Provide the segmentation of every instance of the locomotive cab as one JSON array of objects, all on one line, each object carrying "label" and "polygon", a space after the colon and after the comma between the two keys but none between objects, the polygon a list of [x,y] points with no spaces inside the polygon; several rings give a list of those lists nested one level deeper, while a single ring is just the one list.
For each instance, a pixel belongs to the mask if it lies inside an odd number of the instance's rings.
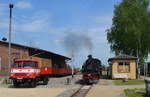
[{"label": "locomotive cab", "polygon": [[31,59],[19,59],[15,60],[15,61],[11,68],[11,72],[10,79],[12,79],[14,86],[17,87],[21,85],[22,84],[28,83],[31,87],[36,87],[37,83],[37,79],[40,75],[40,68],[38,66],[38,62]]},{"label": "locomotive cab", "polygon": [[17,59],[19,60],[15,60],[15,61],[11,68],[11,74],[10,78],[21,78],[19,79],[24,78],[34,78],[39,74],[40,70],[38,67],[38,63],[35,61],[28,59],[29,60],[25,59],[27,60],[23,59]]}]

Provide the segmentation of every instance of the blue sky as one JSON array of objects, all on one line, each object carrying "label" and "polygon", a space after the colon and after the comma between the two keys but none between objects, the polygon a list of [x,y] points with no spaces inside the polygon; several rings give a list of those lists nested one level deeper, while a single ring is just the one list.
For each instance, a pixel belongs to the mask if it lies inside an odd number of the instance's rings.
[{"label": "blue sky", "polygon": [[82,64],[89,53],[92,53],[94,57],[101,59],[101,60],[103,64],[107,64],[107,59],[115,55],[110,51],[109,45],[106,38],[106,30],[111,27],[113,14],[114,6],[120,2],[120,0],[0,0],[0,38],[4,37],[8,37],[8,22],[9,10],[8,5],[10,2],[14,4],[13,13],[13,33],[12,38],[13,42],[40,48],[54,52],[60,54],[68,56],[71,56],[65,48],[63,44],[65,36],[69,34],[69,33],[73,33],[78,35],[82,34],[88,36],[88,37],[92,43],[92,51],[90,52],[85,48],[83,47],[78,50],[75,55],[74,64]]}]

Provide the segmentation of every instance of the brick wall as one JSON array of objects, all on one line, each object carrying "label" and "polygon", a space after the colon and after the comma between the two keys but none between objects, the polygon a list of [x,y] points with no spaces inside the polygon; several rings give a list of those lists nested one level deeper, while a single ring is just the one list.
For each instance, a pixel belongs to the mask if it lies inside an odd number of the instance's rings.
[{"label": "brick wall", "polygon": [[[0,72],[2,72],[4,73],[8,72],[8,44],[1,44],[0,42],[0,60],[1,58],[0,63],[1,66],[0,67]],[[12,55],[11,60],[12,58],[11,63],[13,63],[13,60],[16,58],[28,58],[29,54],[28,53],[28,49],[23,47],[16,46],[12,45],[11,52],[11,57]]]}]

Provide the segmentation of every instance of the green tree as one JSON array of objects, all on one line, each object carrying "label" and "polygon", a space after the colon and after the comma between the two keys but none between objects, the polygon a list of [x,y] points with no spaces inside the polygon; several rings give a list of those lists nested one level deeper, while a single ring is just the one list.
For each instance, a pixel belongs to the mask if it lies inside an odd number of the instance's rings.
[{"label": "green tree", "polygon": [[140,62],[144,62],[144,58],[145,60],[148,56],[150,49],[150,12],[148,6],[149,8],[149,0],[123,0],[121,3],[115,6],[113,21],[112,27],[107,31],[107,39],[110,44],[111,44],[110,46],[112,51],[118,51],[123,54],[129,54],[127,55],[137,56],[140,60]]}]

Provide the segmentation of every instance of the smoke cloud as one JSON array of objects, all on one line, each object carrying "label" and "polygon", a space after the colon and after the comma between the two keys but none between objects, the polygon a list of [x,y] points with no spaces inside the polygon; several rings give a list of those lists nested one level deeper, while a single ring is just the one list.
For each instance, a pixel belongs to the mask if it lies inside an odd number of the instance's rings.
[{"label": "smoke cloud", "polygon": [[92,52],[93,45],[91,39],[88,35],[87,33],[82,33],[78,34],[80,33],[70,32],[72,33],[67,33],[67,34],[64,39],[64,45],[66,50],[73,59],[75,55],[79,53],[83,53],[81,51],[85,50],[89,53],[87,54],[91,54]]}]

